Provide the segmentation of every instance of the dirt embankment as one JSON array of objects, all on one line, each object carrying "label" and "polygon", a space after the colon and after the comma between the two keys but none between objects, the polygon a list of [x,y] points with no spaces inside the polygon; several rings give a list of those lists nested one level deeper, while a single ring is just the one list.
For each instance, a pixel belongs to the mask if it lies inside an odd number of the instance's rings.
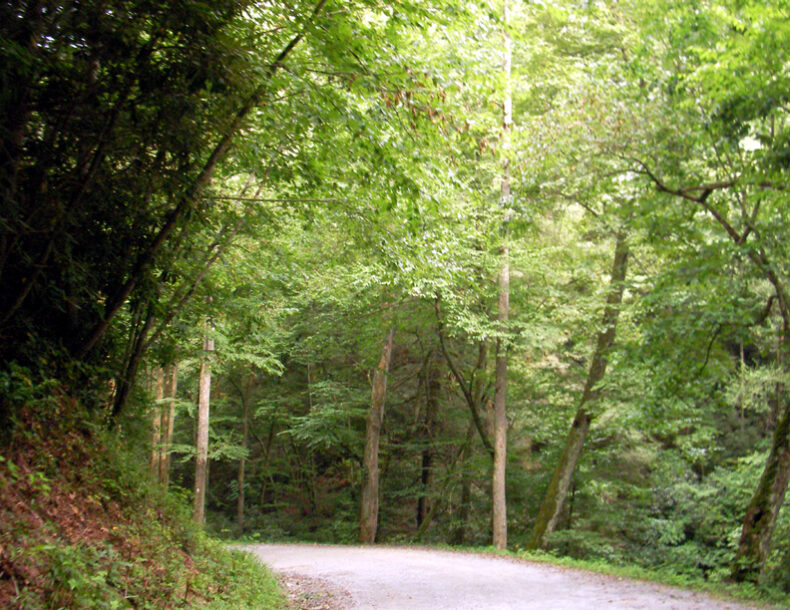
[{"label": "dirt embankment", "polygon": [[146,502],[129,481],[123,481],[105,447],[88,433],[72,430],[60,430],[48,440],[42,440],[43,433],[5,447],[0,455],[0,608],[89,607],[101,603],[125,605],[147,599],[147,591],[163,590],[172,597],[187,599],[196,595],[189,588],[190,578],[197,572],[193,559],[170,528],[170,518],[154,503]]}]

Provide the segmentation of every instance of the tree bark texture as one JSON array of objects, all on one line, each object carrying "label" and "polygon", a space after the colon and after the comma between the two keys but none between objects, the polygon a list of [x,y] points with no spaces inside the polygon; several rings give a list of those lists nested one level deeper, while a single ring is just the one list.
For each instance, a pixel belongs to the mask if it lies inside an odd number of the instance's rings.
[{"label": "tree bark texture", "polygon": [[[496,345],[495,384],[493,422],[494,436],[494,455],[492,479],[492,517],[493,545],[499,549],[504,549],[507,544],[506,476],[507,440],[507,429],[508,425],[506,410],[507,380],[507,348],[503,339],[499,338]],[[499,316],[501,321],[506,321],[508,316],[509,284],[509,268],[506,263],[500,272]]]},{"label": "tree bark texture", "polygon": [[[507,446],[507,422],[506,407],[507,385],[507,342],[500,336],[496,343],[494,410],[493,417],[494,447],[494,459],[492,477],[492,521],[493,545],[499,549],[504,549],[507,545],[506,472]],[[510,133],[512,126],[512,92],[511,88],[512,40],[507,28],[509,24],[508,3],[504,0],[503,15],[505,48],[503,58],[503,65],[506,87],[503,107],[504,111],[501,148],[502,154],[501,206],[504,212],[503,231],[503,245],[500,251],[502,261],[498,281],[499,292],[498,299],[498,318],[501,332],[505,331],[509,315],[509,302],[510,280],[508,234],[509,209],[511,204],[510,173],[509,161]]]},{"label": "tree bark texture", "polygon": [[359,538],[361,543],[368,544],[374,543],[377,529],[379,502],[379,471],[378,458],[380,433],[383,420],[386,394],[387,379],[389,371],[394,334],[394,330],[390,328],[383,345],[381,357],[373,376],[371,402],[366,421],[366,439],[363,458],[363,485],[361,502],[360,525],[360,531]]},{"label": "tree bark texture", "polygon": [[203,354],[200,365],[198,399],[198,416],[197,427],[193,517],[196,522],[201,524],[205,522],[205,503],[208,480],[208,456],[210,401],[211,375],[209,355],[214,349],[214,340],[204,337],[203,342]]},{"label": "tree bark texture", "polygon": [[588,406],[598,398],[597,384],[603,379],[607,366],[607,356],[614,342],[627,270],[628,250],[625,233],[621,230],[617,235],[613,262],[610,275],[610,285],[602,322],[602,328],[597,337],[596,345],[578,409],[568,434],[564,447],[541,505],[527,548],[536,549],[544,546],[547,538],[555,529],[570,488],[572,480],[592,419]]},{"label": "tree bark texture", "polygon": [[733,578],[739,582],[747,581],[756,582],[762,571],[771,548],[771,540],[779,512],[784,501],[790,477],[790,403],[785,402],[784,410],[774,431],[772,446],[756,491],[750,502],[745,515],[738,549],[732,572]]}]

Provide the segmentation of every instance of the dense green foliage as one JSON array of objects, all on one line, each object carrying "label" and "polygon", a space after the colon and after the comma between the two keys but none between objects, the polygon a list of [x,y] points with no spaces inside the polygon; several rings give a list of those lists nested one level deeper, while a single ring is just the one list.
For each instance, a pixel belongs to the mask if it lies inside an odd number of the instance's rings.
[{"label": "dense green foliage", "polygon": [[0,459],[0,564],[3,575],[0,585],[0,604],[5,608],[187,608],[204,607],[220,609],[284,607],[274,576],[250,556],[240,552],[230,552],[217,541],[210,539],[183,508],[181,497],[165,495],[160,487],[148,481],[139,454],[143,439],[129,445],[114,433],[108,433],[86,422],[85,414],[73,401],[49,387],[37,387],[18,370],[12,377],[2,377],[6,400],[13,400],[23,420],[13,434],[3,433],[4,452]]},{"label": "dense green foliage", "polygon": [[155,239],[172,222],[183,225],[174,203],[192,188],[216,137],[222,133],[235,104],[247,93],[239,65],[246,59],[227,32],[244,5],[225,1],[213,9],[200,2],[186,3],[175,13],[164,4],[128,3],[109,9],[101,2],[60,3],[16,2],[3,5],[2,130],[3,263],[2,348],[9,359],[37,362],[54,350],[63,350],[66,356],[86,358],[96,340],[91,336],[130,295],[135,302],[144,300],[143,292],[153,290],[157,275],[149,263],[162,247]]},{"label": "dense green foliage", "polygon": [[[790,328],[788,204],[790,9],[780,0],[509,2],[514,66],[509,84],[502,71],[502,2],[316,2],[128,3],[108,11],[104,3],[15,2],[2,10],[0,224],[0,340],[5,395],[22,380],[73,396],[89,410],[80,417],[137,441],[140,457],[165,446],[175,487],[192,488],[198,362],[212,360],[209,526],[231,537],[357,541],[367,412],[383,338],[394,329],[380,456],[379,541],[485,545],[491,541],[492,400],[496,341],[508,346],[508,511],[511,548],[526,547],[574,416],[582,406],[590,427],[556,525],[542,544],[552,554],[672,572],[688,578],[746,581],[787,591],[790,574],[790,515],[784,502],[790,470]],[[507,324],[497,320],[497,277],[505,244],[510,255],[510,309]],[[176,406],[173,439],[149,433],[151,414]],[[628,270],[620,286],[609,286],[618,238],[627,252]],[[511,84],[515,121],[506,146],[502,140],[502,99]],[[3,399],[0,416],[12,424],[26,421],[16,402]],[[162,394],[158,379],[177,366],[177,395]],[[606,361],[605,375],[585,393],[593,362]],[[510,168],[510,197],[500,196],[502,167]],[[201,353],[202,336],[214,339],[215,352]],[[599,339],[616,324],[611,346]]]}]

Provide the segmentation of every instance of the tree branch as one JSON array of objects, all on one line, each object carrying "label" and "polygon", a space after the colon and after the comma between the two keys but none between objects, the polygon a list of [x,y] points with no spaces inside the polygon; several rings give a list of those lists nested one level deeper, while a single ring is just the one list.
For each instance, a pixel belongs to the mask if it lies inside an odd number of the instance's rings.
[{"label": "tree branch", "polygon": [[144,271],[153,261],[187,210],[193,206],[210,180],[217,165],[227,154],[230,149],[234,138],[240,130],[249,112],[263,100],[271,79],[277,70],[282,67],[284,61],[304,36],[307,27],[326,4],[327,0],[320,0],[302,29],[279,54],[266,71],[263,81],[237,112],[221,139],[216,145],[193,183],[181,197],[174,209],[168,214],[162,227],[149,245],[140,255],[130,271],[128,278],[108,297],[102,319],[98,322],[82,345],[77,351],[76,356],[82,359],[92,350],[104,335],[110,323],[142,277]]},{"label": "tree branch", "polygon": [[709,204],[706,202],[712,192],[733,187],[738,180],[723,181],[700,185],[678,188],[669,187],[649,169],[645,163],[637,159],[631,159],[643,168],[640,173],[647,175],[659,191],[679,197],[699,204],[712,215],[734,241],[739,244],[742,236],[735,230],[725,217]]},{"label": "tree branch", "polygon": [[443,329],[444,325],[441,317],[440,300],[438,296],[435,300],[435,311],[437,319],[438,335],[442,353],[452,373],[460,388],[470,410],[473,421],[483,444],[488,453],[493,457],[494,453],[493,447],[485,432],[477,407],[474,397],[471,392],[471,388],[467,387],[465,381],[455,365],[446,346]]}]

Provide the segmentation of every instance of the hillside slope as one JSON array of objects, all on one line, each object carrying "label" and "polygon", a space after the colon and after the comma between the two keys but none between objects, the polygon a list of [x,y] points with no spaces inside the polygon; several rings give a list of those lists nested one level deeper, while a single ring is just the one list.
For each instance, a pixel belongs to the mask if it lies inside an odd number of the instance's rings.
[{"label": "hillside slope", "polygon": [[125,458],[117,440],[106,433],[60,420],[56,403],[46,420],[28,414],[14,426],[15,433],[0,451],[0,608],[175,608],[179,607],[244,608],[271,608],[285,605],[272,575],[244,553],[226,551],[191,522],[182,502],[147,482],[145,473],[133,459]]}]

